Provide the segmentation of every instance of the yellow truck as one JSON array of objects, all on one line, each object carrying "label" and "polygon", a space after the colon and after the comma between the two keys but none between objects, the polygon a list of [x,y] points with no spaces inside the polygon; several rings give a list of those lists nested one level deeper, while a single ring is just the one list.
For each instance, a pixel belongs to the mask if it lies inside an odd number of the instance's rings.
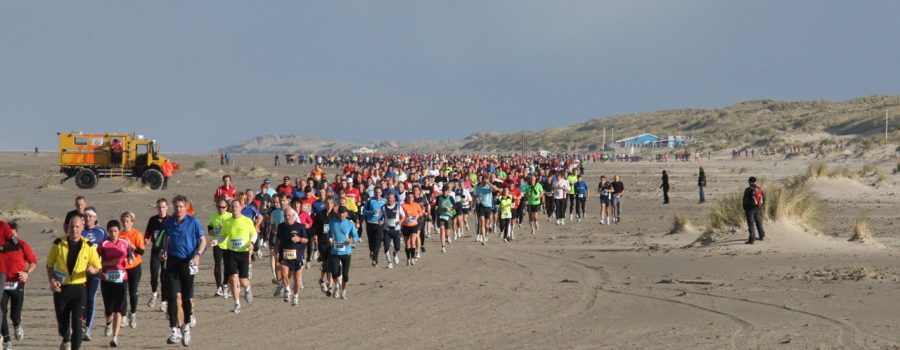
[{"label": "yellow truck", "polygon": [[77,187],[84,189],[95,188],[100,178],[118,177],[129,178],[138,178],[152,189],[157,189],[161,187],[164,181],[163,170],[167,165],[168,160],[159,154],[159,147],[154,140],[147,140],[141,135],[116,133],[96,134],[91,134],[79,132],[63,133],[58,132],[59,140],[59,160],[60,172],[68,175],[60,183],[74,177]]}]

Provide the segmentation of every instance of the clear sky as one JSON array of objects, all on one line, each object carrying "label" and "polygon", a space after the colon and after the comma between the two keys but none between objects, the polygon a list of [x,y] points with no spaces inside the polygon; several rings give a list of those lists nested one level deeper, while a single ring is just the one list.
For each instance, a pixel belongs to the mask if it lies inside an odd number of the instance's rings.
[{"label": "clear sky", "polygon": [[723,107],[739,101],[764,98],[844,100],[867,95],[900,93],[900,16],[900,1],[732,1],[728,0],[610,1],[524,0],[212,1],[0,1],[0,149],[56,148],[56,131],[137,132],[161,141],[164,151],[203,152],[263,134],[303,133],[349,141],[456,139],[481,131],[537,130],[615,114],[685,107]]}]

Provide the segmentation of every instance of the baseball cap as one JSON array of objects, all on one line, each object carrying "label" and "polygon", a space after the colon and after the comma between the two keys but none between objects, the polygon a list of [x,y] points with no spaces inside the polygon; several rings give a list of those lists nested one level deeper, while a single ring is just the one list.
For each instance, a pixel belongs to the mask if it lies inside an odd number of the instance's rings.
[{"label": "baseball cap", "polygon": [[347,208],[344,206],[340,206],[338,210],[338,213],[342,213],[340,214],[346,213],[348,212]]},{"label": "baseball cap", "polygon": [[285,181],[289,181],[290,179],[290,177],[288,176],[286,176],[282,179]]},{"label": "baseball cap", "polygon": [[267,179],[264,179],[263,183],[265,184],[269,184],[271,183],[270,179],[266,178]]}]

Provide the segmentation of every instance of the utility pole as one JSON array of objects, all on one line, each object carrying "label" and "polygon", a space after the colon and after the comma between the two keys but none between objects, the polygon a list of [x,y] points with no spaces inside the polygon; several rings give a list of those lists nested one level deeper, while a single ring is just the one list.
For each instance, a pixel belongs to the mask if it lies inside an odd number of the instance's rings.
[{"label": "utility pole", "polygon": [[885,113],[885,142],[886,146],[888,142],[888,125],[889,115],[889,111],[886,110]]},{"label": "utility pole", "polygon": [[[615,145],[615,143],[616,141],[614,135],[615,128],[611,128],[611,139]],[[613,149],[616,147],[614,145]]]},{"label": "utility pole", "polygon": [[606,127],[604,127],[603,130],[603,136],[602,149],[605,150],[606,142]]}]

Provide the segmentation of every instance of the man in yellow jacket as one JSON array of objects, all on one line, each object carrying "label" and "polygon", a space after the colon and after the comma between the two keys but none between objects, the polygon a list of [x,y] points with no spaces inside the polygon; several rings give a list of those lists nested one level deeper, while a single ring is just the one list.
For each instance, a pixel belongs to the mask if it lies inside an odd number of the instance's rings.
[{"label": "man in yellow jacket", "polygon": [[63,339],[60,350],[79,349],[82,341],[83,331],[80,319],[83,315],[86,298],[86,289],[87,273],[95,274],[99,272],[101,264],[97,251],[88,240],[82,238],[81,234],[84,228],[84,219],[80,216],[74,216],[70,221],[66,231],[66,237],[57,238],[51,246],[47,259],[47,272],[50,288],[53,292],[53,299],[59,334]]}]

